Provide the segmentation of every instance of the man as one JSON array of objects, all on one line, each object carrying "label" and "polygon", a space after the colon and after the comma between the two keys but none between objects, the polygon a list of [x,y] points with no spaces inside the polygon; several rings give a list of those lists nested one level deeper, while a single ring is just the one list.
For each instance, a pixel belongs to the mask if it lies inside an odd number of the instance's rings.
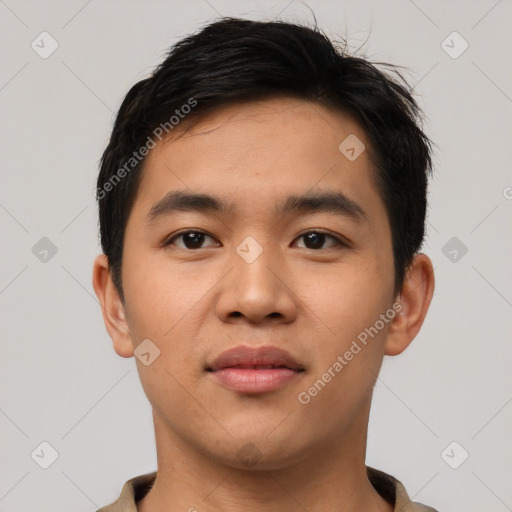
[{"label": "man", "polygon": [[282,22],[256,22],[228,18],[216,22],[178,43],[150,77],[137,83],[126,95],[102,159],[97,192],[103,253],[94,262],[93,283],[114,348],[121,357],[135,356],[143,389],[152,405],[159,469],[127,481],[117,502],[100,510],[107,512],[220,511],[433,511],[430,507],[412,503],[399,480],[365,465],[366,437],[372,393],[384,355],[399,355],[418,334],[433,295],[434,279],[430,258],[419,252],[424,236],[427,184],[431,163],[430,142],[419,126],[420,113],[407,88],[366,61],[349,55],[316,30]]}]

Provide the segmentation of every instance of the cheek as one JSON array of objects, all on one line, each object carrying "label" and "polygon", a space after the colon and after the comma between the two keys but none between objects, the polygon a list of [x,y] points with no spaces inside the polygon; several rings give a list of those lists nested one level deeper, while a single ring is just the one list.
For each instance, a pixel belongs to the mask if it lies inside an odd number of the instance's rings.
[{"label": "cheek", "polygon": [[319,295],[316,307],[319,312],[323,311],[322,321],[326,326],[325,335],[315,337],[317,360],[313,370],[301,387],[297,401],[323,420],[320,429],[338,428],[351,418],[355,417],[368,404],[382,362],[389,323],[381,320],[381,315],[386,313],[390,307],[386,292],[364,289],[364,293],[354,288],[350,293],[335,292],[334,285],[330,295]]},{"label": "cheek", "polygon": [[314,370],[302,388],[304,400],[310,400],[313,407],[330,409],[336,403],[337,419],[342,422],[348,411],[357,411],[370,395],[381,365],[390,319],[386,322],[380,319],[391,307],[392,290],[394,275],[388,271],[392,262],[380,262],[375,258],[368,258],[367,262],[360,258],[360,264],[341,266],[324,279],[317,279],[313,285],[305,289],[308,307],[323,321],[319,323],[322,334],[315,338],[317,358]]},{"label": "cheek", "polygon": [[157,403],[164,396],[173,403],[175,407],[181,407],[179,400],[186,400],[187,396],[181,396],[182,390],[180,384],[191,389],[202,371],[201,348],[209,333],[204,330],[205,318],[213,307],[208,301],[208,294],[219,279],[213,271],[199,275],[194,264],[178,263],[171,264],[162,254],[145,254],[141,250],[136,258],[128,256],[123,264],[127,319],[134,348],[144,339],[150,339],[160,352],[158,358],[149,366],[145,366],[137,360],[138,370],[143,387],[151,401]]},{"label": "cheek", "polygon": [[349,338],[353,338],[366,328],[374,324],[380,314],[385,312],[391,305],[393,285],[393,274],[389,270],[391,263],[379,261],[375,259],[367,259],[359,258],[356,264],[354,257],[354,264],[341,265],[337,268],[332,267],[322,276],[317,274],[316,278],[304,283],[302,295],[304,301],[324,322],[326,329],[331,338],[346,342]]},{"label": "cheek", "polygon": [[148,337],[165,338],[205,294],[208,289],[208,283],[198,279],[192,266],[182,265],[177,268],[179,264],[171,265],[161,254],[157,255],[142,251],[135,257],[127,251],[127,255],[123,263],[123,284],[125,293],[127,313],[131,331]]}]

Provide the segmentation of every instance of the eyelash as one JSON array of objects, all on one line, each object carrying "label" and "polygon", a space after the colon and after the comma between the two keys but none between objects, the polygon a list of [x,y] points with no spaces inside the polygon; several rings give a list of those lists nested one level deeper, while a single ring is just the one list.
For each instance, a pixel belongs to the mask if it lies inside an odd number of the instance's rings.
[{"label": "eyelash", "polygon": [[[328,232],[322,230],[314,229],[305,232],[299,235],[296,239],[302,238],[309,234],[314,233],[321,234],[333,240],[335,245],[325,249],[348,248],[350,243],[344,241]],[[199,234],[203,234],[210,237],[210,238],[215,239],[214,237],[203,231],[197,229],[193,230],[188,230],[174,235],[166,240],[163,244],[164,247],[168,247],[173,245],[172,242],[176,239],[190,233]],[[188,251],[196,251],[204,247],[200,247],[195,249],[184,248],[180,247],[178,248]],[[313,251],[318,251],[323,249],[309,249]]]}]

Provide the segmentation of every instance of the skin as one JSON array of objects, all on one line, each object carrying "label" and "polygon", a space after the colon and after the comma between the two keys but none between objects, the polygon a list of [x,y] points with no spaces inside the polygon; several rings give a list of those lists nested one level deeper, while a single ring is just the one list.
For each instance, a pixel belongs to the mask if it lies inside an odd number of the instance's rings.
[{"label": "skin", "polygon": [[[399,355],[418,334],[433,295],[434,283],[432,263],[424,253],[415,256],[399,296],[394,295],[394,270],[390,228],[384,204],[375,185],[367,150],[351,162],[337,148],[350,133],[371,147],[361,127],[348,116],[302,100],[283,98],[223,107],[199,121],[191,130],[157,145],[148,155],[137,197],[127,223],[123,254],[122,278],[125,300],[123,304],[111,279],[105,255],[96,257],[92,281],[114,349],[121,357],[132,357],[140,341],[148,338],[160,349],[160,356],[147,366],[136,360],[142,386],[152,406],[158,456],[158,475],[152,490],[137,504],[139,512],[174,510],[222,511],[389,511],[394,508],[377,493],[367,479],[365,465],[366,436],[372,392],[384,355]],[[277,390],[259,395],[242,394],[222,387],[204,368],[223,351],[242,344],[250,346],[275,345],[286,350],[306,368],[299,377]],[[367,217],[360,221],[338,213],[292,213],[284,217],[273,215],[274,206],[292,193],[340,191],[364,208]],[[149,225],[145,219],[152,206],[175,189],[212,194],[234,203],[234,213],[174,212]],[[398,300],[402,310],[305,406],[298,401],[298,393],[307,390],[346,351],[361,332],[375,323]],[[207,232],[202,247],[187,250],[183,237],[174,238],[171,246],[162,246],[173,234],[187,230]],[[254,262],[248,264],[235,250],[248,235],[254,238],[264,250]],[[349,242],[348,246],[336,246],[329,236],[317,250],[308,245],[303,235],[317,229]],[[258,459],[254,466],[238,453],[251,442]]]}]

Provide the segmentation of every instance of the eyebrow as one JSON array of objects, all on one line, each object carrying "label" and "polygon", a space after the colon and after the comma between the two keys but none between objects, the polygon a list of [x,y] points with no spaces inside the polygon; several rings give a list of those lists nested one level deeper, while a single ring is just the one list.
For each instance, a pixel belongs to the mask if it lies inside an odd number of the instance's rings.
[{"label": "eyebrow", "polygon": [[[303,213],[332,213],[342,215],[357,221],[367,220],[367,214],[361,206],[341,192],[326,192],[324,193],[309,193],[302,195],[292,195],[288,197],[274,208],[274,215],[279,216],[284,216],[294,212]],[[185,212],[194,211],[202,213],[213,213],[228,214],[234,212],[234,205],[216,196],[200,193],[192,193],[182,190],[168,192],[163,198],[153,205],[147,215],[146,222],[152,224],[160,218],[176,212]]]}]

